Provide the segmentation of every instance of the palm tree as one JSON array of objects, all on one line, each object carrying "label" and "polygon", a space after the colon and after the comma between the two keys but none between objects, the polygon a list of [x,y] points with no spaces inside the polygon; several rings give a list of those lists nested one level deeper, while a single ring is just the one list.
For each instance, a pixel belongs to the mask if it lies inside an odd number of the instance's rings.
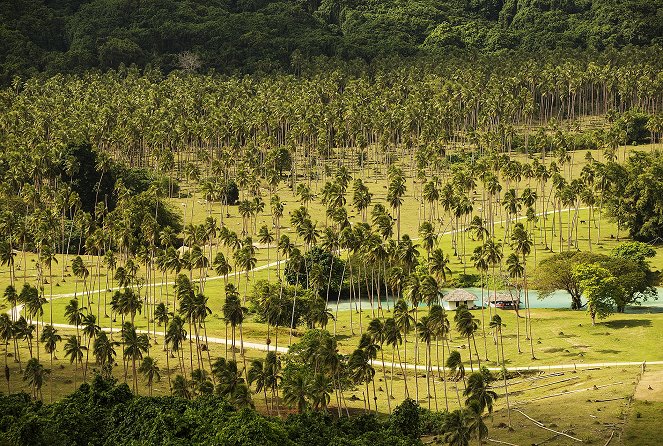
[{"label": "palm tree", "polygon": [[46,376],[50,374],[50,370],[44,368],[37,358],[32,358],[26,363],[26,367],[23,376],[23,381],[27,382],[31,386],[33,398],[36,400],[37,398],[42,399],[41,389]]},{"label": "palm tree", "polygon": [[473,372],[472,351],[472,343],[470,343],[470,339],[472,339],[478,362],[478,368],[481,369],[481,364],[477,348],[476,349],[475,333],[479,326],[479,321],[473,317],[472,313],[464,305],[457,308],[454,318],[456,325],[456,329],[460,335],[466,337],[468,342],[468,352],[470,356],[470,361],[471,369]]},{"label": "palm tree", "polygon": [[254,359],[251,363],[248,373],[248,377],[247,381],[249,385],[253,385],[255,382],[255,393],[263,392],[265,405],[269,416],[271,413],[267,398],[267,388],[269,387],[270,375],[270,370],[263,360],[259,359]]},{"label": "palm tree", "polygon": [[[502,373],[504,378],[505,396],[506,396],[507,412],[509,427],[511,426],[510,408],[509,399],[508,387],[507,382],[507,371],[505,363],[504,348],[503,340],[502,335],[502,329],[505,325],[502,321],[499,315],[495,314],[491,320],[490,324],[491,328],[493,328],[497,334],[498,344],[497,342],[498,347],[501,346],[502,364]],[[498,356],[499,359],[499,353]]]},{"label": "palm tree", "polygon": [[173,381],[172,392],[173,396],[186,399],[191,399],[190,383],[183,376],[178,374],[175,377]]},{"label": "palm tree", "polygon": [[[43,342],[45,351],[50,355],[50,369],[53,370],[53,360],[54,354],[57,349],[57,345],[62,339],[55,328],[51,325],[46,325],[43,330],[41,337],[41,342]],[[52,385],[50,388],[50,399],[52,402]]]},{"label": "palm tree", "polygon": [[115,361],[116,354],[115,347],[119,345],[119,342],[113,341],[111,340],[105,331],[101,331],[95,338],[93,346],[93,354],[97,363],[101,368],[102,377],[103,376],[109,379],[112,374],[112,368]]},{"label": "palm tree", "polygon": [[53,325],[53,281],[52,268],[53,262],[58,263],[57,257],[55,254],[55,252],[50,245],[44,245],[41,250],[40,255],[40,261],[43,265],[47,267],[49,274],[50,300],[50,324]]},{"label": "palm tree", "polygon": [[[429,318],[432,325],[435,342],[436,357],[438,378],[443,380],[444,388],[444,393],[446,410],[448,411],[447,379],[446,372],[445,345],[447,342],[450,330],[450,324],[448,320],[446,312],[442,306],[437,304],[430,307]],[[442,340],[442,371],[443,375],[441,378],[440,375],[439,341]]]},{"label": "palm tree", "polygon": [[[399,299],[394,306],[394,312],[393,310],[395,324],[402,336],[404,345],[404,362],[407,366],[407,334],[411,329],[414,322],[414,318],[410,313],[407,303],[403,299]],[[402,367],[402,371],[404,380],[406,398],[410,397],[407,384],[407,369]]]},{"label": "palm tree", "polygon": [[153,383],[156,379],[156,381],[160,381],[161,377],[159,368],[157,365],[157,361],[150,356],[146,356],[142,361],[140,365],[138,370],[143,376],[147,383],[149,390],[149,396],[152,396]]},{"label": "palm tree", "polygon": [[308,395],[309,380],[307,375],[302,371],[296,371],[296,372],[286,375],[288,379],[284,378],[282,387],[283,391],[283,400],[289,407],[296,406],[299,413],[303,413],[308,405],[307,399]]},{"label": "palm tree", "polygon": [[370,411],[369,392],[369,383],[373,382],[374,393],[374,397],[377,413],[377,397],[375,393],[375,385],[373,379],[375,374],[375,370],[371,364],[371,360],[375,359],[379,346],[373,343],[369,335],[365,333],[360,340],[360,347],[353,352],[348,361],[348,365],[350,369],[350,374],[354,382],[358,384],[365,384],[366,387],[365,400],[367,404],[367,411]]},{"label": "palm tree", "polygon": [[[486,273],[488,269],[488,263],[484,251],[483,246],[477,246],[474,250],[471,259],[474,263],[475,268],[480,272],[481,276],[481,318],[484,343],[485,360],[488,361],[487,346],[487,342],[485,330],[485,319],[484,296],[484,288],[485,284],[484,281]],[[492,280],[495,280],[494,276]]]},{"label": "palm tree", "polygon": [[468,401],[476,401],[479,406],[479,413],[483,413],[484,410],[488,410],[489,414],[493,412],[493,403],[498,397],[497,393],[490,389],[487,376],[480,372],[474,372],[468,378],[467,385],[463,393],[464,396],[468,397]]},{"label": "palm tree", "polygon": [[403,202],[403,197],[407,189],[405,182],[405,179],[400,169],[396,168],[392,172],[390,182],[388,187],[387,200],[396,213],[397,239],[400,242],[400,228],[401,220],[400,216],[401,206]]},{"label": "palm tree", "polygon": [[177,354],[178,360],[182,374],[185,374],[183,354],[182,347],[187,338],[187,333],[184,327],[185,325],[185,321],[180,315],[175,315],[169,323],[165,339],[166,347],[170,346],[170,352]]},{"label": "palm tree", "polygon": [[[453,379],[457,382],[465,379],[465,371],[460,352],[456,351],[452,351],[447,359],[446,364],[446,368],[448,368]],[[459,406],[460,404],[460,396],[458,390],[458,384],[456,384],[456,392]]]},{"label": "palm tree", "polygon": [[[419,339],[426,344],[425,360],[427,389],[428,410],[431,410],[430,377],[432,367],[431,358],[431,345],[435,335],[434,319],[432,319],[428,316],[423,316],[417,324],[417,328]],[[436,409],[437,411],[437,394],[434,387],[435,403]]]},{"label": "palm tree", "polygon": [[468,446],[470,442],[472,430],[467,410],[457,409],[450,413],[445,418],[444,423],[442,428],[444,432],[444,442],[450,446]]},{"label": "palm tree", "polygon": [[530,359],[536,359],[534,352],[533,343],[532,327],[527,282],[527,257],[530,253],[533,245],[531,239],[530,234],[521,223],[517,223],[514,227],[511,237],[512,247],[515,253],[522,256],[522,266],[523,284],[526,308],[526,330],[529,338],[532,358]]},{"label": "palm tree", "polygon": [[[271,244],[275,241],[274,235],[265,224],[260,229],[258,235],[258,239],[261,244],[267,245],[267,263],[270,264],[270,252]],[[269,280],[270,269],[268,267],[268,276],[267,280]]]},{"label": "palm tree", "polygon": [[223,305],[223,316],[227,328],[230,323],[232,332],[231,343],[233,362],[236,358],[235,353],[236,338],[235,331],[238,325],[240,328],[240,354],[244,356],[242,329],[242,325],[244,318],[245,309],[241,304],[238,294],[232,284],[228,284],[226,287],[226,299]]},{"label": "palm tree", "polygon": [[[400,355],[400,345],[402,342],[401,332],[396,323],[394,318],[389,318],[385,320],[383,329],[384,337],[384,342],[392,348],[391,365],[391,375],[390,377],[391,385],[388,392],[388,397],[389,399],[393,398],[393,389],[394,373],[395,355],[398,354],[398,359],[401,371],[405,377],[403,364]],[[407,395],[407,382],[404,380],[406,392]]]},{"label": "palm tree", "polygon": [[232,267],[225,257],[222,252],[217,252],[217,253],[213,261],[213,265],[217,274],[224,277],[225,284],[229,283],[228,282],[228,276],[231,271],[232,273]]},{"label": "palm tree", "polygon": [[442,249],[437,248],[432,251],[429,261],[429,269],[430,273],[437,279],[439,283],[443,284],[447,282],[447,277],[451,275],[451,270],[449,267],[449,257],[444,255]]},{"label": "palm tree", "polygon": [[79,326],[82,324],[86,308],[87,307],[79,307],[79,303],[77,298],[73,298],[65,308],[65,315],[67,322],[71,325],[75,325],[77,334],[76,336],[79,337]]},{"label": "palm tree", "polygon": [[123,355],[125,360],[131,359],[132,365],[133,389],[136,394],[138,393],[137,370],[135,361],[143,359],[143,353],[146,353],[149,349],[149,339],[147,334],[138,334],[135,326],[129,322],[125,322],[122,328],[122,340],[124,347],[124,351]]},{"label": "palm tree", "polygon": [[7,384],[7,393],[11,395],[10,382],[10,370],[8,364],[8,359],[9,355],[8,348],[10,340],[14,337],[14,325],[11,319],[8,314],[4,313],[0,315],[0,338],[4,342],[5,346],[4,360],[5,364],[5,376]]},{"label": "palm tree", "polygon": [[96,316],[90,313],[83,318],[82,324],[83,328],[82,329],[84,337],[87,338],[86,355],[84,371],[83,375],[85,382],[86,378],[90,345],[93,339],[101,332],[101,328],[96,324]]},{"label": "palm tree", "polygon": [[84,353],[87,350],[85,346],[81,344],[78,336],[72,334],[67,340],[64,347],[65,357],[70,357],[70,363],[74,363],[75,365],[74,386],[76,386],[76,381],[78,366],[78,364],[82,364]]},{"label": "palm tree", "polygon": [[[387,339],[386,327],[382,320],[378,318],[373,318],[369,324],[367,329],[367,333],[371,338],[373,343],[380,345],[380,350],[383,374],[383,378],[386,386],[387,380],[385,363],[384,358],[384,351],[383,346]],[[391,396],[388,391],[387,397],[388,407],[389,412],[391,415]]]},{"label": "palm tree", "polygon": [[515,286],[518,299],[515,307],[517,331],[517,343],[518,353],[522,353],[520,346],[520,336],[519,321],[520,317],[519,313],[520,297],[520,289],[517,280],[522,277],[523,273],[523,267],[517,254],[511,253],[507,259],[506,263],[507,267],[507,271]]},{"label": "palm tree", "polygon": [[[25,284],[18,298],[25,304],[27,313],[30,319],[35,318],[36,322],[35,326],[37,339],[39,339],[39,317],[44,315],[43,306],[47,301],[40,292],[36,288],[29,285],[30,284]],[[37,341],[37,358],[39,361],[39,344]]]}]

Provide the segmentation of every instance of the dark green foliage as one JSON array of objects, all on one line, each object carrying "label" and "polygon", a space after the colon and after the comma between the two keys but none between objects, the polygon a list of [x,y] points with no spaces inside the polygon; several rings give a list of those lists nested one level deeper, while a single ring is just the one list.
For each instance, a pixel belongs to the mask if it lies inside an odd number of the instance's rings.
[{"label": "dark green foliage", "polygon": [[419,405],[414,400],[407,398],[398,406],[394,410],[391,420],[392,426],[395,431],[414,439],[418,438],[420,434],[420,412]]},{"label": "dark green foliage", "polygon": [[[96,377],[91,384],[84,385],[71,395],[52,405],[32,404],[27,395],[0,396],[0,406],[3,416],[0,425],[0,445],[48,445],[59,444],[89,446],[94,445],[138,444],[143,445],[185,445],[304,446],[343,445],[365,446],[410,445],[421,444],[415,432],[419,431],[419,408],[415,403],[404,404],[391,418],[381,421],[374,414],[339,419],[326,414],[309,412],[290,416],[285,420],[263,416],[250,409],[237,411],[222,398],[210,395],[191,400],[169,397],[140,397],[132,395],[128,387]],[[429,418],[433,415],[422,411],[422,416]],[[430,434],[434,431],[421,430],[421,434]]]},{"label": "dark green foliage", "polygon": [[288,260],[285,269],[285,275],[287,282],[293,285],[297,283],[301,285],[307,284],[307,269],[309,273],[314,264],[320,267],[319,275],[321,279],[321,286],[319,290],[322,295],[326,293],[328,281],[330,290],[334,298],[337,294],[339,289],[342,285],[341,281],[343,277],[344,261],[318,246],[314,246],[311,250],[304,255],[303,260],[299,259],[298,261]]},{"label": "dark green foliage", "polygon": [[481,0],[440,2],[429,0],[365,2],[337,0],[283,1],[249,0],[200,2],[195,0],[162,0],[157,2],[120,0],[23,0],[0,5],[0,83],[9,83],[14,75],[30,76],[40,72],[79,72],[91,68],[115,68],[132,65],[155,67],[167,72],[174,69],[261,72],[287,68],[297,74],[319,55],[346,60],[384,58],[480,51],[499,53],[514,49],[533,54],[548,50],[597,50],[662,43],[663,23],[661,0],[596,1],[572,0],[552,1]]},{"label": "dark green foliage", "polygon": [[660,242],[663,238],[663,154],[659,152],[647,153],[636,151],[623,166],[615,163],[608,163],[606,167],[606,175],[608,182],[608,190],[606,197],[609,212],[621,227],[625,226],[629,229],[630,235],[634,240]]}]

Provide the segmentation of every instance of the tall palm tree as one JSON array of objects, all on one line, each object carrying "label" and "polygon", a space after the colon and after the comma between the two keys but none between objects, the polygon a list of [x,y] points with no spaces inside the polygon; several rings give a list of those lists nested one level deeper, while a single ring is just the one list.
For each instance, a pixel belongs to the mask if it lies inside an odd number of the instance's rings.
[{"label": "tall palm tree", "polygon": [[[404,362],[407,367],[407,335],[414,323],[414,319],[410,312],[407,304],[403,299],[399,299],[394,306],[394,322],[402,336],[404,347]],[[409,392],[407,382],[407,368],[402,366],[402,370],[405,388],[406,399],[409,396]]]},{"label": "tall palm tree", "polygon": [[96,320],[96,316],[90,313],[83,318],[82,325],[82,329],[84,337],[87,338],[86,355],[84,371],[83,375],[84,377],[84,381],[86,380],[90,345],[91,343],[101,331],[101,327],[97,325]]},{"label": "tall palm tree", "polygon": [[480,414],[485,410],[492,414],[493,409],[493,403],[498,397],[497,393],[490,389],[488,380],[484,374],[480,372],[474,372],[468,378],[467,385],[463,393],[464,396],[468,397],[468,401],[475,401],[479,404]]},{"label": "tall palm tree", "polygon": [[264,396],[264,400],[268,415],[271,415],[270,407],[268,403],[267,394],[267,390],[269,386],[270,374],[271,373],[268,367],[262,359],[254,359],[251,363],[248,373],[248,377],[247,381],[249,385],[253,385],[255,382],[255,393],[263,393]]},{"label": "tall palm tree", "polygon": [[461,409],[457,409],[450,413],[446,416],[443,424],[444,438],[445,443],[451,446],[468,446],[470,442],[472,431],[468,411]]},{"label": "tall palm tree", "polygon": [[308,405],[307,396],[308,398],[309,378],[303,371],[297,371],[287,375],[288,379],[283,379],[283,399],[286,405],[291,407],[296,406],[299,413],[303,413]]},{"label": "tall palm tree", "polygon": [[518,255],[515,253],[511,253],[506,261],[507,271],[515,286],[518,299],[515,306],[517,337],[517,343],[518,353],[522,353],[520,346],[520,336],[519,321],[520,317],[519,313],[520,297],[520,289],[517,280],[523,277],[523,266]]},{"label": "tall palm tree", "polygon": [[506,398],[507,412],[509,427],[511,426],[510,408],[507,378],[507,371],[505,363],[504,348],[502,333],[502,329],[505,325],[499,315],[495,314],[491,320],[490,325],[495,331],[497,335],[498,343],[497,342],[498,347],[501,347],[502,372],[504,379],[505,394]]},{"label": "tall palm tree", "polygon": [[[417,324],[417,328],[419,339],[425,344],[426,348],[425,357],[426,377],[427,391],[428,409],[431,410],[431,397],[430,375],[432,370],[431,349],[432,342],[435,337],[435,331],[434,322],[436,321],[428,316],[423,316]],[[434,392],[436,411],[437,409],[437,393],[434,386]]]},{"label": "tall palm tree", "polygon": [[529,339],[532,359],[536,359],[533,346],[532,326],[529,301],[527,279],[527,257],[530,253],[533,245],[530,234],[521,223],[517,223],[514,227],[511,237],[512,247],[515,253],[522,256],[523,276],[523,284],[526,308],[526,329]]},{"label": "tall palm tree", "polygon": [[46,376],[50,374],[50,370],[44,368],[37,358],[32,358],[26,363],[26,367],[23,376],[23,380],[29,384],[32,390],[32,395],[35,400],[38,398],[42,399],[41,389]]},{"label": "tall palm tree", "polygon": [[124,351],[123,355],[125,360],[131,360],[132,365],[133,389],[136,394],[138,393],[137,370],[136,365],[136,361],[143,359],[143,353],[147,353],[149,349],[149,339],[147,334],[139,334],[133,324],[126,321],[122,328],[122,340],[124,347]]},{"label": "tall palm tree", "polygon": [[[485,360],[488,361],[487,342],[485,328],[485,321],[484,288],[485,284],[484,281],[488,267],[488,262],[484,251],[483,246],[477,246],[474,250],[471,259],[474,263],[475,268],[480,272],[481,278],[481,318],[484,343]],[[496,280],[494,276],[492,280]]]},{"label": "tall palm tree", "polygon": [[5,366],[4,368],[7,385],[7,393],[11,395],[10,382],[10,370],[8,364],[8,359],[9,355],[8,348],[10,341],[14,335],[14,325],[9,315],[5,313],[0,314],[0,338],[4,342],[5,346],[4,359]]},{"label": "tall palm tree", "polygon": [[478,368],[481,369],[481,361],[476,347],[475,334],[476,331],[479,327],[479,322],[465,306],[459,306],[454,317],[456,328],[460,335],[467,338],[468,346],[468,352],[470,356],[470,363],[471,369],[473,372],[472,349],[472,344],[473,342],[478,364]]},{"label": "tall palm tree", "polygon": [[[50,370],[53,370],[53,362],[54,354],[57,349],[57,345],[62,339],[55,328],[51,325],[46,325],[43,330],[40,341],[44,343],[44,347],[45,351],[49,354],[50,358]],[[50,399],[52,402],[52,384],[50,387]]]},{"label": "tall palm tree", "polygon": [[[371,338],[374,344],[378,344],[380,346],[380,350],[383,374],[383,377],[386,387],[387,383],[386,369],[385,365],[383,344],[387,341],[387,334],[385,325],[380,318],[373,318],[369,324],[367,329],[367,333]],[[387,392],[388,411],[391,415],[391,394]]]},{"label": "tall palm tree", "polygon": [[152,397],[153,381],[160,381],[161,377],[159,368],[157,365],[157,361],[150,356],[146,356],[142,361],[139,367],[138,372],[142,374],[147,383],[149,390],[149,396]]},{"label": "tall palm tree", "polygon": [[244,355],[243,340],[241,328],[244,318],[245,309],[241,304],[238,294],[232,284],[228,284],[226,287],[226,299],[222,307],[224,322],[225,320],[226,327],[230,324],[232,332],[231,343],[233,362],[236,360],[235,351],[236,339],[235,330],[238,325],[240,328],[240,343],[241,341],[240,351],[241,355]]},{"label": "tall palm tree", "polygon": [[[185,371],[183,353],[182,347],[187,338],[187,333],[185,329],[185,325],[186,321],[179,315],[174,315],[169,324],[166,333],[165,342],[168,350],[177,355],[179,365],[183,376],[185,375]],[[173,382],[173,392],[175,391]]]},{"label": "tall palm tree", "polygon": [[[460,352],[456,351],[452,351],[447,359],[446,364],[446,368],[448,368],[450,372],[451,377],[457,382],[461,380],[465,381],[465,371]],[[460,406],[460,397],[458,389],[458,384],[456,384],[456,391],[458,403]]]},{"label": "tall palm tree", "polygon": [[107,333],[105,331],[101,331],[95,338],[93,346],[93,354],[97,363],[101,368],[101,375],[109,379],[112,374],[112,368],[115,361],[116,354],[115,347],[119,345],[119,342],[111,340]]},{"label": "tall palm tree", "polygon": [[67,341],[64,346],[65,356],[70,358],[70,363],[74,363],[75,365],[74,386],[76,386],[76,382],[78,366],[80,364],[82,365],[83,358],[86,347],[80,343],[79,336],[73,335],[67,339]]},{"label": "tall palm tree", "polygon": [[[38,289],[27,284],[25,284],[18,298],[23,302],[24,302],[27,314],[30,319],[35,318],[36,322],[35,326],[37,339],[39,339],[39,317],[43,317],[44,312],[43,307],[47,301],[39,291]],[[40,359],[39,350],[39,342],[37,342],[37,359]]]},{"label": "tall palm tree", "polygon": [[451,275],[451,270],[449,267],[450,262],[448,255],[445,256],[441,248],[437,248],[432,251],[429,261],[429,270],[431,274],[435,277],[440,284],[443,284],[447,282],[447,277]]}]

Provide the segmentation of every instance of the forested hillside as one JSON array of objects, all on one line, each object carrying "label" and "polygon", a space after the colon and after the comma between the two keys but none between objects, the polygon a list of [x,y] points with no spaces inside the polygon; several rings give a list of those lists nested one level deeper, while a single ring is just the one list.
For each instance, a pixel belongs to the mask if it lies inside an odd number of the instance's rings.
[{"label": "forested hillside", "polygon": [[155,67],[167,72],[177,68],[203,70],[214,69],[223,73],[266,71],[285,69],[298,70],[305,61],[320,56],[349,60],[359,58],[372,61],[375,57],[443,56],[459,53],[492,53],[515,50],[527,53],[555,50],[603,51],[608,48],[660,44],[663,36],[663,0],[396,0],[159,0],[1,0],[0,5],[0,81],[6,84],[16,75],[28,76],[41,72],[79,73],[90,68],[114,68],[122,64]]}]

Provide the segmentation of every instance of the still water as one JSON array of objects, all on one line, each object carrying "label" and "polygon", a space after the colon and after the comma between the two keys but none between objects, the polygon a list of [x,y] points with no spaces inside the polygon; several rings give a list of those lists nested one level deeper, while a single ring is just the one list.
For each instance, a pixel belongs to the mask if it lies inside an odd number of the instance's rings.
[{"label": "still water", "polygon": [[[535,290],[529,290],[529,297],[531,308],[570,308],[571,299],[567,291],[559,290],[553,293],[544,299],[539,299],[539,293]],[[663,312],[663,287],[657,288],[658,296],[658,300],[651,300],[643,302],[641,306],[635,306],[627,307],[626,313]],[[467,290],[477,296],[476,305],[480,305],[481,288],[467,288]],[[382,308],[391,308],[393,302],[391,297],[386,301],[383,295],[382,300]],[[342,300],[339,304],[339,310],[346,310],[350,308],[350,302],[346,300]],[[370,301],[367,299],[362,299],[362,308],[370,308]],[[329,302],[329,309],[336,309],[336,303]],[[487,302],[488,291],[484,288],[484,301]],[[521,292],[521,302],[524,302],[524,297]],[[585,305],[585,299],[581,300]],[[373,302],[376,306],[378,302]]]}]

